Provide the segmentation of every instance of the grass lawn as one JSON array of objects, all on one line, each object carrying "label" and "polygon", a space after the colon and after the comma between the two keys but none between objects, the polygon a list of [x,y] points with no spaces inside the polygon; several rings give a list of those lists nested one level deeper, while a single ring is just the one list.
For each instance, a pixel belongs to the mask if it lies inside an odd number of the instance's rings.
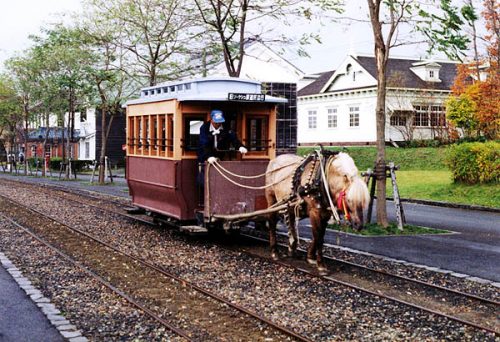
[{"label": "grass lawn", "polygon": [[448,231],[439,229],[429,228],[411,225],[405,225],[402,231],[398,229],[396,224],[390,224],[386,229],[374,223],[371,223],[366,225],[361,231],[356,231],[348,226],[328,225],[328,229],[344,232],[357,235],[366,236],[376,236],[399,235],[410,235],[433,234],[445,234],[450,232]]},{"label": "grass lawn", "polygon": [[[408,148],[402,148],[386,147],[386,160],[391,161],[400,166],[400,170],[396,171],[397,181],[401,197],[415,199],[421,199],[463,204],[478,205],[500,208],[500,184],[486,184],[476,185],[456,184],[451,181],[451,173],[445,163],[446,147]],[[364,171],[369,168],[373,169],[376,155],[376,147],[349,147],[345,150],[354,160],[360,171]],[[302,147],[297,150],[299,155],[307,154],[315,149]],[[392,197],[392,185],[388,178],[387,196]],[[339,150],[339,147],[331,149]]]},{"label": "grass lawn", "polygon": [[[396,175],[400,196],[404,198],[434,200],[454,203],[480,205],[484,206],[500,208],[500,184],[486,184],[476,185],[456,184],[452,182],[450,171],[442,170],[430,171],[424,170],[422,171],[396,171]],[[392,184],[388,178],[387,195],[392,197]]]}]

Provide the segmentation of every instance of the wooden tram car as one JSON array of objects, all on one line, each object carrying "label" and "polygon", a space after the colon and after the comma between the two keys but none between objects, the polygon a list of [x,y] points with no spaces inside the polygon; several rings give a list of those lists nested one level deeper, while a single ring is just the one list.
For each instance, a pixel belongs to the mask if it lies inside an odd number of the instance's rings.
[{"label": "wooden tram car", "polygon": [[[212,109],[222,110],[225,117],[224,129],[232,129],[248,151],[244,156],[236,151],[229,151],[219,164],[223,169],[238,175],[250,176],[264,173],[269,162],[276,154],[276,105],[288,100],[262,94],[260,82],[232,78],[203,78],[191,80],[166,83],[141,89],[140,98],[126,103],[127,121],[127,180],[134,205],[145,210],[159,220],[169,220],[184,226],[192,226],[195,220],[201,230],[215,226],[231,229],[235,227],[233,217],[263,209],[267,207],[263,189],[251,189],[236,185],[211,165],[198,165],[197,152],[201,124],[209,120]],[[249,186],[264,186],[265,177],[251,179],[235,179]],[[200,166],[205,168],[204,182],[196,181]]]}]

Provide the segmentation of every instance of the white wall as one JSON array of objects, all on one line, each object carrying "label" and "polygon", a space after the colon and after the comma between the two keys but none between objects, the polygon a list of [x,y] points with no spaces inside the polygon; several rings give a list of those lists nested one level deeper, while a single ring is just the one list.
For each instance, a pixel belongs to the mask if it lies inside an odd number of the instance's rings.
[{"label": "white wall", "polygon": [[[75,113],[75,129],[80,129],[79,154],[79,160],[94,160],[96,155],[96,117],[95,108],[89,108],[86,112],[86,119],[81,121],[81,117],[80,113]],[[88,157],[86,157],[86,143],[89,143],[89,153]]]},{"label": "white wall", "polygon": [[[300,104],[298,107],[298,144],[315,143],[359,142],[360,143],[376,141],[376,125],[374,111],[376,100],[376,96],[374,94],[356,95],[339,97],[334,100],[329,98],[310,100],[300,100]],[[350,116],[349,107],[359,105],[359,127],[350,127]],[[337,128],[328,128],[328,108],[337,108]],[[308,114],[309,110],[317,110],[317,129],[311,129],[308,126]]]}]

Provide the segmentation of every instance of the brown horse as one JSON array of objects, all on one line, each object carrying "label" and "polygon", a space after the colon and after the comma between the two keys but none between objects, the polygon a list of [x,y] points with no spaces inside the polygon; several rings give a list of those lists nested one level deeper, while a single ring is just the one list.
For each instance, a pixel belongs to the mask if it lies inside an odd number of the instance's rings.
[{"label": "brown horse", "polygon": [[[361,229],[363,225],[363,211],[369,203],[369,193],[366,185],[358,175],[358,171],[351,157],[344,152],[334,153],[322,150],[321,161],[319,154],[313,154],[305,158],[290,154],[280,155],[269,163],[267,170],[266,183],[267,187],[265,191],[268,207],[288,202],[292,204],[284,212],[285,221],[288,226],[289,236],[289,255],[293,256],[296,251],[298,241],[297,236],[296,217],[301,218],[309,217],[312,229],[312,240],[307,252],[307,261],[312,264],[317,264],[318,270],[322,273],[326,273],[326,268],[323,262],[322,251],[326,226],[332,214],[328,198],[327,189],[335,206],[343,212],[345,220],[350,222],[355,229]],[[278,213],[269,214],[270,241],[271,251],[273,259],[278,259],[276,241],[276,226],[278,219]],[[324,182],[325,178],[327,183],[327,188]],[[323,175],[321,169],[325,170]]]}]

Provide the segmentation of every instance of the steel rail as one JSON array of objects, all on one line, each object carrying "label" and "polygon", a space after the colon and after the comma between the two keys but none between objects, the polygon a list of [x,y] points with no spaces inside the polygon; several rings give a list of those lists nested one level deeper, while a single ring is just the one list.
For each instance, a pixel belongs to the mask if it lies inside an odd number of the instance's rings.
[{"label": "steel rail", "polygon": [[[309,275],[316,278],[324,279],[373,295],[394,301],[429,313],[444,317],[451,320],[479,329],[492,333],[500,337],[500,330],[496,330],[492,328],[483,326],[479,324],[432,309],[397,298],[351,284],[341,280],[336,279],[329,275],[321,275],[313,271],[297,267],[283,261],[264,257],[261,255],[247,251],[242,251],[256,258],[265,258],[265,259],[285,267],[291,268],[295,270]],[[388,273],[369,268],[365,266],[359,265],[341,260],[324,256],[324,259],[328,259],[331,261],[348,264],[349,266],[363,268],[369,271],[382,274],[388,276],[437,289],[438,290],[453,293],[451,294],[483,302],[485,304],[494,305],[498,306],[500,304],[495,301],[469,294],[428,283],[422,281]],[[262,242],[268,242],[266,239],[244,234],[241,235]],[[278,245],[282,247],[288,247],[284,244],[280,243]],[[306,251],[299,249],[300,252],[305,253]]]},{"label": "steel rail", "polygon": [[[0,196],[7,200],[49,219],[61,225],[109,248],[117,253],[132,259],[164,275],[205,295],[229,306],[262,322],[279,331],[300,341],[308,342],[312,342],[312,340],[293,331],[285,327],[279,325],[266,318],[228,300],[197,285],[190,281],[181,278],[169,272],[162,267],[153,264],[141,258],[136,257],[120,250],[113,246],[77,228],[72,227],[59,220],[55,219],[36,209],[30,208],[23,204],[15,200],[8,198],[1,194]],[[119,214],[129,218],[136,219],[135,217],[124,214]],[[69,200],[82,204],[89,204],[71,199]],[[107,210],[100,207],[94,206],[101,210]],[[152,224],[150,222],[145,223]]]},{"label": "steel rail", "polygon": [[[11,218],[0,213],[0,217],[1,217],[22,230],[41,243],[59,255],[64,260],[75,266],[100,283],[105,286],[114,293],[145,313],[147,315],[160,323],[173,332],[189,341],[193,341],[187,332],[174,326],[164,319],[155,314],[154,312],[141,304],[114,286],[103,278],[86,267],[44,239],[33,233],[30,229],[23,226]],[[1,195],[1,197],[6,198],[5,196]]]}]

